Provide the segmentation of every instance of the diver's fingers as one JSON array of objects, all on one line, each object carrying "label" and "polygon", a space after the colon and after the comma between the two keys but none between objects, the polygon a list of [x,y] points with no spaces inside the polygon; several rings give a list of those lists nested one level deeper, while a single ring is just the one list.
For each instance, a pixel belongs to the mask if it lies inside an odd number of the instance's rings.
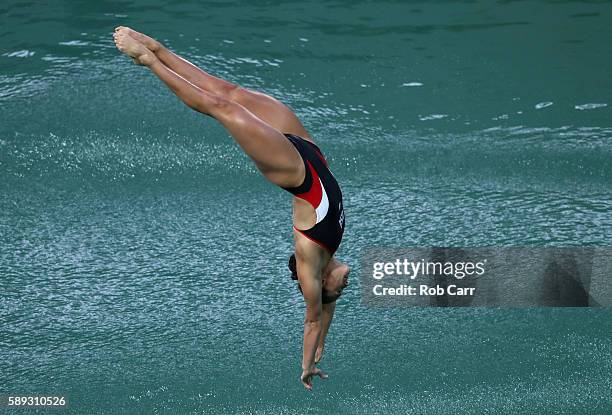
[{"label": "diver's fingers", "polygon": [[308,376],[302,376],[300,379],[301,382],[307,390],[312,390],[312,384],[311,375],[306,375]]},{"label": "diver's fingers", "polygon": [[329,376],[323,371],[319,369],[318,368],[316,374],[322,379],[328,379]]}]

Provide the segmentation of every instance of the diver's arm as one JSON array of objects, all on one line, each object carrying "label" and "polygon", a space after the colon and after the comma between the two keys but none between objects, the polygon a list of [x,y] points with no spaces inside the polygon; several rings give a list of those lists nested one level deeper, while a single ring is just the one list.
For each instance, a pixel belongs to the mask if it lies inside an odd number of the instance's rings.
[{"label": "diver's arm", "polygon": [[321,329],[321,333],[318,346],[316,351],[315,358],[315,363],[317,363],[321,360],[324,350],[325,340],[331,324],[335,310],[336,303],[335,301],[327,304],[322,304],[322,316],[321,321],[322,325]]},{"label": "diver's arm", "polygon": [[302,372],[300,379],[305,388],[312,389],[312,376],[318,376],[324,379],[327,377],[326,373],[315,367],[315,354],[321,337],[322,327],[321,278],[320,272],[312,264],[312,262],[301,260],[296,256],[296,264],[298,276],[306,305],[306,313],[304,325]]},{"label": "diver's arm", "polygon": [[310,370],[314,365],[314,358],[317,346],[318,346],[322,331],[322,315],[321,292],[321,285],[320,276],[315,275],[314,272],[305,272],[305,269],[310,267],[302,267],[302,270],[298,269],[298,273],[303,294],[306,305],[306,312],[304,326],[304,332],[302,370]]}]

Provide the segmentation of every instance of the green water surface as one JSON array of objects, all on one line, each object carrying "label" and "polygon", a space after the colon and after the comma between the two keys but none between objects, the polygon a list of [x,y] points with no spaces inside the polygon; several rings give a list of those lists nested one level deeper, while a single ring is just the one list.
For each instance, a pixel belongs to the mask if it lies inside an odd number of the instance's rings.
[{"label": "green water surface", "polygon": [[[7,1],[0,6],[0,394],[64,394],[70,399],[70,409],[56,413],[93,414],[176,414],[225,413],[262,414],[612,414],[612,316],[607,309],[369,309],[360,305],[359,254],[365,246],[612,245],[612,3],[603,1],[328,1],[242,1]],[[285,267],[292,248],[290,196],[265,181],[217,122],[187,109],[146,70],[134,65],[114,48],[111,33],[116,25],[128,25],[152,35],[209,72],[273,95],[293,108],[327,156],[344,193],[348,227],[338,257],[354,267],[350,288],[339,302],[322,366],[331,376],[308,394],[299,383],[304,304]]]}]

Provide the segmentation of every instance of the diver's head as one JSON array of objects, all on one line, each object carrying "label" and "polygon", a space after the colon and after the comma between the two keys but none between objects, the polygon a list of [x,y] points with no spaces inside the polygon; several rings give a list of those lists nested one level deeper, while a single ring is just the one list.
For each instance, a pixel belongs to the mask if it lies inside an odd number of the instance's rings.
[{"label": "diver's head", "polygon": [[350,273],[350,267],[346,264],[333,258],[332,258],[323,273],[322,281],[323,293],[328,299],[332,298],[334,299],[330,301],[334,301],[341,296],[343,291],[348,285],[348,277]]},{"label": "diver's head", "polygon": [[[323,271],[322,280],[322,303],[324,304],[334,302],[342,293],[343,289],[348,286],[348,276],[350,272],[350,268],[345,264],[333,258],[332,258],[326,267]],[[288,267],[292,274],[291,279],[298,281],[296,263],[295,254],[292,254],[289,259]],[[302,292],[301,286],[298,282],[298,289]]]}]

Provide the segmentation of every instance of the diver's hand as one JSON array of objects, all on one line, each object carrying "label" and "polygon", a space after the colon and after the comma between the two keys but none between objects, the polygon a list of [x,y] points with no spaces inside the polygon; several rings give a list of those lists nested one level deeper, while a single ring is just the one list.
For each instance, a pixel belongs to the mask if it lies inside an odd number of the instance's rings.
[{"label": "diver's hand", "polygon": [[322,379],[327,379],[328,375],[320,369],[313,366],[312,368],[304,370],[303,371],[300,379],[305,388],[312,391],[312,380],[313,376],[318,376]]}]

